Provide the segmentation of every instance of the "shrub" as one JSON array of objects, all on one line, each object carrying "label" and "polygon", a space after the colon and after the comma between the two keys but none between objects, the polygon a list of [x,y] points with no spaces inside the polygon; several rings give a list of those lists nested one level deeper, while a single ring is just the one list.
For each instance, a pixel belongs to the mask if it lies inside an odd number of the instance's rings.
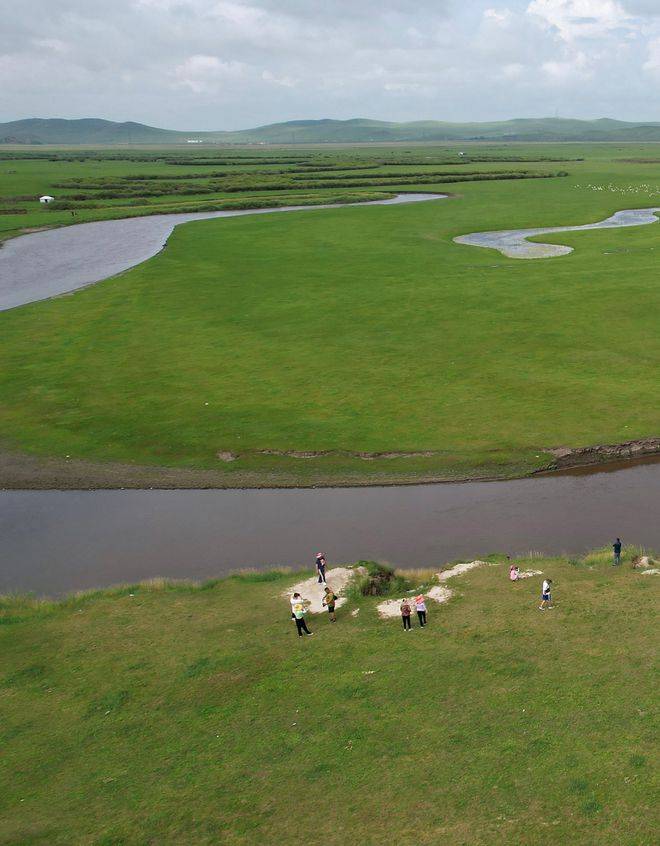
[{"label": "shrub", "polygon": [[386,596],[404,591],[410,586],[406,578],[396,573],[392,567],[378,562],[368,561],[360,561],[357,565],[367,571],[357,577],[353,585],[353,592],[361,596]]}]

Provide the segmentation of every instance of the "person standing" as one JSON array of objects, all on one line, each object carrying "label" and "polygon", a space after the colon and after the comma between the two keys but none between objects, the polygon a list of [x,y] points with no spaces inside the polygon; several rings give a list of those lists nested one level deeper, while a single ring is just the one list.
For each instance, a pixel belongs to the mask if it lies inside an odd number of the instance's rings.
[{"label": "person standing", "polygon": [[620,538],[617,537],[616,540],[612,546],[614,555],[613,556],[613,566],[620,565],[621,561],[621,554],[622,544]]},{"label": "person standing", "polygon": [[326,569],[326,561],[325,557],[323,553],[319,552],[316,556],[316,568],[318,576],[318,584],[326,583],[325,571]]},{"label": "person standing", "polygon": [[411,607],[408,600],[404,599],[401,604],[400,611],[402,619],[403,629],[406,630],[411,630]]},{"label": "person standing", "polygon": [[329,618],[331,622],[336,622],[336,617],[335,610],[337,597],[336,596],[329,586],[326,585],[324,595],[322,602],[322,606],[327,607],[329,614]]},{"label": "person standing", "polygon": [[304,632],[308,635],[312,635],[313,633],[309,631],[305,621],[306,605],[308,604],[301,596],[301,594],[296,592],[291,599],[291,606],[292,618],[296,625],[298,636],[302,637]]},{"label": "person standing", "polygon": [[418,617],[420,625],[423,628],[426,624],[427,620],[426,616],[427,610],[424,596],[421,594],[415,597],[415,604]]},{"label": "person standing", "polygon": [[544,579],[542,585],[542,599],[541,604],[539,607],[540,610],[545,610],[553,607],[552,600],[551,592],[552,588],[552,579]]}]

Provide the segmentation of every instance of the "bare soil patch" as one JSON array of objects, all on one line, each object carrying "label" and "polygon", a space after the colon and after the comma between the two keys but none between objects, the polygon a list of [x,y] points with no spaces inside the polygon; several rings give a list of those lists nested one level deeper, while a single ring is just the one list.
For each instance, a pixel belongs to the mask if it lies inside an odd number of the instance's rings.
[{"label": "bare soil patch", "polygon": [[553,466],[549,469],[560,469],[632,459],[653,455],[660,454],[660,437],[650,437],[643,439],[635,440],[618,444],[597,445],[579,448],[558,447],[547,450],[554,458]]},{"label": "bare soil patch", "polygon": [[309,602],[308,609],[310,613],[317,614],[322,613],[326,610],[322,604],[326,584],[330,587],[337,596],[336,607],[338,608],[346,602],[346,598],[342,594],[356,573],[363,572],[363,568],[336,567],[326,571],[326,583],[319,583],[316,575],[297,583],[286,590],[281,596],[290,598],[295,592],[300,593],[302,598]]}]

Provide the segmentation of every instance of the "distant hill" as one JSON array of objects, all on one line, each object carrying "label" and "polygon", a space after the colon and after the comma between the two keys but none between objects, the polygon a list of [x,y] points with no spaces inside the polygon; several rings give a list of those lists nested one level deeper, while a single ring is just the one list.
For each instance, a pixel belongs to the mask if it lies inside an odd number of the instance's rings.
[{"label": "distant hill", "polygon": [[240,131],[184,132],[157,128],[134,122],[119,123],[100,119],[67,120],[34,118],[0,124],[0,144],[104,144],[180,144],[188,142],[243,144],[353,143],[383,142],[512,141],[610,141],[625,142],[660,141],[660,122],[635,123],[606,119],[588,121],[558,118],[520,119],[487,123],[453,123],[437,121],[420,121],[399,123],[362,119],[340,120],[306,120],[283,122]]},{"label": "distant hill", "polygon": [[180,143],[188,137],[187,133],[166,130],[132,122],[119,123],[100,119],[81,119],[77,120],[32,118],[5,123],[0,123],[0,144],[119,144]]}]

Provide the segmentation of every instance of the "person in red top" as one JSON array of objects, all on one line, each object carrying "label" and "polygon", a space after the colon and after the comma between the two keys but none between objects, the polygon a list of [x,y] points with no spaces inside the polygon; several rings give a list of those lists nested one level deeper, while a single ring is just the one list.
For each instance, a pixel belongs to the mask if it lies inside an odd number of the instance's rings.
[{"label": "person in red top", "polygon": [[316,556],[316,567],[318,575],[318,584],[326,583],[325,573],[326,565],[326,561],[325,557],[323,553],[319,552]]},{"label": "person in red top", "polygon": [[407,599],[403,599],[400,609],[402,619],[403,629],[406,630],[411,630],[411,607],[409,602]]}]

